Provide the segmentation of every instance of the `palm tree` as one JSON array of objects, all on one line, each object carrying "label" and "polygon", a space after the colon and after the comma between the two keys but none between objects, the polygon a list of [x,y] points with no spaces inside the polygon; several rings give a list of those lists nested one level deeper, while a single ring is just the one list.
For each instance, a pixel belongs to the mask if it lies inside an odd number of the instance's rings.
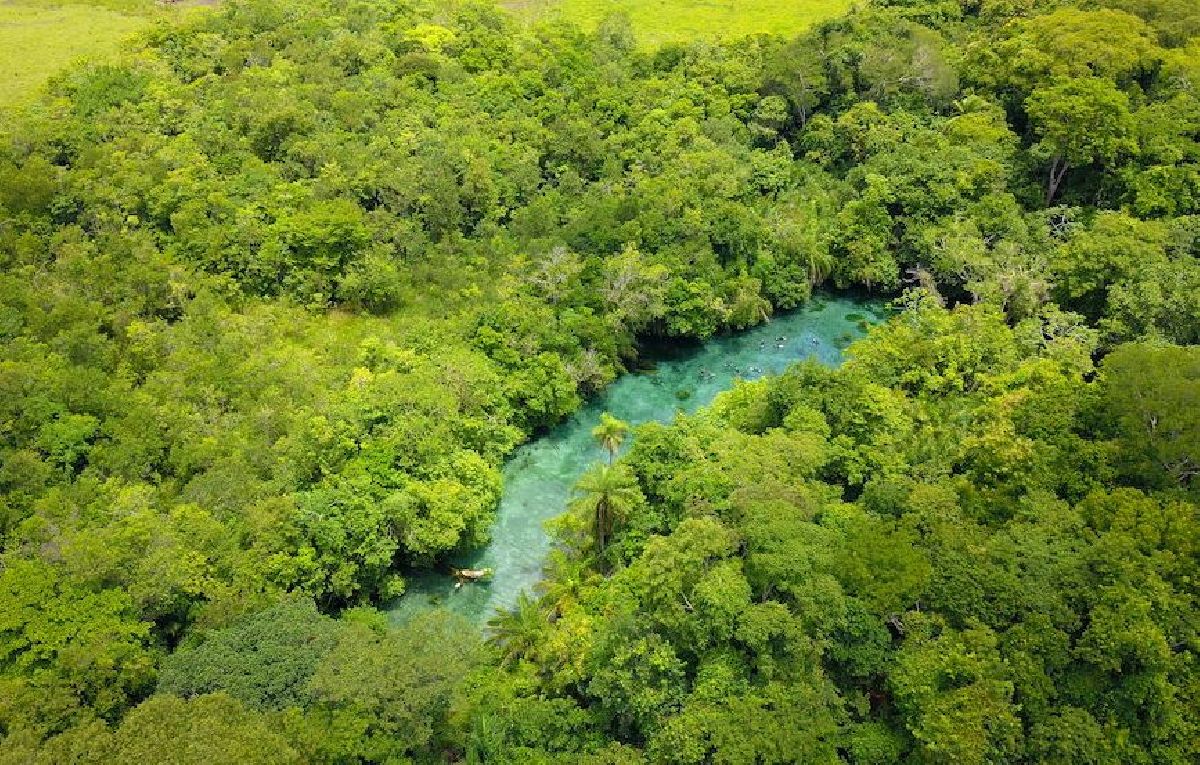
[{"label": "palm tree", "polygon": [[615,417],[607,412],[603,412],[600,418],[600,422],[592,431],[592,435],[597,441],[609,454],[608,461],[610,465],[615,461],[616,455],[622,443],[630,428],[628,423]]},{"label": "palm tree", "polygon": [[598,552],[603,553],[611,535],[616,521],[623,518],[641,497],[635,478],[630,470],[623,465],[597,464],[587,471],[576,484],[575,490],[579,497],[574,504],[591,515],[594,538]]},{"label": "palm tree", "polygon": [[557,548],[550,553],[544,570],[545,576],[537,585],[537,589],[542,595],[542,602],[546,604],[553,614],[560,615],[578,600],[580,594],[589,581],[598,575],[591,569],[587,559]]},{"label": "palm tree", "polygon": [[502,653],[502,663],[506,665],[528,656],[536,646],[542,632],[548,622],[538,600],[522,590],[512,609],[500,609],[487,623],[489,631],[488,643],[500,649]]}]

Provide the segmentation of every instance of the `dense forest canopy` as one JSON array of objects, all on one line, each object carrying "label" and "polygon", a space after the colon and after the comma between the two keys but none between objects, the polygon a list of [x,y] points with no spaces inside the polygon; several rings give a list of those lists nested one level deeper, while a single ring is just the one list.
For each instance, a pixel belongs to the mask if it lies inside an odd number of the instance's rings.
[{"label": "dense forest canopy", "polygon": [[[1200,761],[1200,515],[1200,10],[1192,0],[872,0],[799,36],[640,47],[621,16],[586,34],[566,24],[524,26],[486,3],[365,0],[235,0],[181,23],[160,23],[118,62],[77,66],[57,78],[45,98],[6,120],[0,154],[0,763],[554,763],[1186,763]],[[898,315],[852,347],[842,369],[800,364],[779,378],[739,385],[698,415],[626,433],[613,421],[596,435],[614,455],[582,480],[541,591],[496,617],[485,635],[444,613],[393,628],[374,607],[405,592],[405,577],[485,541],[501,490],[499,466],[515,446],[558,422],[630,366],[646,341],[706,339],[805,304],[815,287],[859,289],[897,298]]]}]

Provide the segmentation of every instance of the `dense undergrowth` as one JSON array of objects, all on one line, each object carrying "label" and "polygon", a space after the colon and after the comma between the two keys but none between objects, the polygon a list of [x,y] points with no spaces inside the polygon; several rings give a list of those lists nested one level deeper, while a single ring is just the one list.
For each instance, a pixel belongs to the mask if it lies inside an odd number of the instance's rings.
[{"label": "dense undergrowth", "polygon": [[[768,37],[640,50],[620,18],[587,35],[567,26],[521,27],[484,5],[247,1],[154,33],[123,62],[75,68],[0,143],[0,762],[74,762],[1193,762],[1200,754],[1195,571],[1200,433],[1200,217],[1200,16],[1184,0],[874,2],[795,40]],[[370,605],[404,591],[403,569],[427,567],[485,539],[500,489],[498,465],[517,442],[558,421],[634,359],[639,338],[705,338],[803,303],[817,284],[905,294],[902,314],[854,348],[841,371],[801,366],[777,380],[740,386],[698,417],[640,429],[628,458],[590,477],[580,506],[565,518],[544,594],[496,620],[491,648],[448,616],[390,630]],[[588,531],[598,502],[607,510],[600,540]]]}]

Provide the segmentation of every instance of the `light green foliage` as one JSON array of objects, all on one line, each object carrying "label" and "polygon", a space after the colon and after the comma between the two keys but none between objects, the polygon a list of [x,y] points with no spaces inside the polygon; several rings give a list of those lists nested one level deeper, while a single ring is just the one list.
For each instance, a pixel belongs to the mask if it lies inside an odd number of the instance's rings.
[{"label": "light green foliage", "polygon": [[219,762],[233,762],[263,765],[304,762],[298,754],[268,721],[223,694],[212,694],[185,701],[169,696],[157,696],[149,700],[128,716],[112,737],[111,749],[105,759],[112,762],[137,762],[163,765],[178,763],[182,765],[204,765]]},{"label": "light green foliage", "polygon": [[505,664],[517,661],[531,651],[539,642],[540,634],[547,626],[546,615],[540,603],[522,591],[513,607],[501,611],[488,621],[488,642],[500,650],[502,655],[501,663]]},{"label": "light green foliage", "polygon": [[1153,487],[1195,488],[1196,478],[1200,473],[1200,354],[1195,347],[1157,347],[1131,344],[1119,347],[1106,359],[1104,365],[1103,407],[1118,429],[1122,454],[1135,481]]},{"label": "light green foliage", "polygon": [[821,697],[821,689],[808,686],[791,687],[780,684],[771,684],[764,688],[734,697],[716,698],[690,706],[667,722],[651,741],[648,750],[653,760],[668,763],[700,763],[704,762],[741,763],[785,763],[800,760],[812,763],[840,763],[833,741],[837,726],[828,708],[829,699]]},{"label": "light green foliage", "polygon": [[305,761],[268,719],[224,694],[203,695],[187,701],[171,696],[154,696],[127,715],[120,725],[111,729],[96,721],[76,727],[38,747],[17,737],[6,739],[0,761],[54,765],[65,762],[106,764],[110,763],[143,762],[158,765],[210,765],[214,763],[248,763],[254,765],[292,765]]},{"label": "light green foliage", "polygon": [[1056,81],[1049,85],[1034,90],[1026,103],[1026,108],[1040,140],[1034,147],[1035,152],[1049,159],[1050,169],[1046,192],[1046,205],[1050,204],[1056,196],[1064,174],[1072,166],[1114,163],[1121,153],[1137,150],[1132,138],[1133,120],[1127,96],[1107,81],[1097,78],[1076,78]]},{"label": "light green foliage", "polygon": [[151,624],[138,619],[128,594],[115,589],[97,591],[64,578],[47,564],[31,561],[13,561],[0,574],[0,668],[7,674],[26,675],[52,684],[59,683],[102,716],[116,717],[154,681],[154,662],[148,646]]},{"label": "light green foliage", "polygon": [[1020,727],[1013,703],[1013,684],[1004,680],[1002,661],[996,649],[996,638],[984,627],[957,634],[946,633],[924,642],[913,641],[899,652],[895,671],[890,680],[898,706],[908,721],[908,726],[926,761],[982,764],[1007,760],[1017,748]]},{"label": "light green foliage", "polygon": [[618,465],[598,464],[589,470],[577,483],[576,489],[578,496],[573,506],[585,519],[586,527],[590,529],[591,542],[598,554],[603,555],[614,531],[643,500],[632,475],[625,466]]},{"label": "light green foliage", "polygon": [[601,415],[600,424],[593,429],[592,434],[601,447],[608,453],[610,463],[614,460],[629,429],[629,424],[620,420],[606,412]]},{"label": "light green foliage", "polygon": [[148,21],[136,14],[127,14],[85,3],[58,5],[48,3],[23,1],[7,3],[0,7],[0,69],[0,106],[8,109],[30,102],[50,78],[78,58],[100,59],[114,55],[124,40],[145,27]]},{"label": "light green foliage", "polygon": [[[527,695],[528,687],[520,676],[488,673],[469,679],[469,688],[457,710],[456,719],[467,728],[463,736],[466,742],[465,761],[470,762],[494,762],[515,765],[522,763],[585,762],[609,762],[600,755],[593,759],[579,755],[602,747],[603,739],[591,724],[591,715],[572,699]],[[631,750],[627,756],[632,757],[636,750]]]},{"label": "light green foliage", "polygon": [[626,0],[512,0],[504,4],[518,14],[545,21],[565,20],[590,30],[605,22],[613,14],[626,14],[638,42],[648,45],[699,39],[727,39],[762,33],[793,35],[822,20],[844,11],[849,6],[845,0],[802,0],[798,2],[782,2],[778,0],[753,0],[749,2],[729,0],[701,3],[694,0],[669,0],[651,4],[630,2]]},{"label": "light green foliage", "polygon": [[[991,54],[1004,63],[991,73],[1029,89],[1057,77],[1075,78],[1092,76],[1120,79],[1129,77],[1159,54],[1142,18],[1120,10],[1075,8],[1067,6],[1022,20],[1005,33],[1007,37]],[[983,51],[976,51],[980,55],[989,55]]]}]

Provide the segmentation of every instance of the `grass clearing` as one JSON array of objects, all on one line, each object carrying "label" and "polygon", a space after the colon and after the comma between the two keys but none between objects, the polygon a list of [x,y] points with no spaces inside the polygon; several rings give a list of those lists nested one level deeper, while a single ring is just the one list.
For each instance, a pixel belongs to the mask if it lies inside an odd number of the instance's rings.
[{"label": "grass clearing", "polygon": [[123,40],[147,24],[148,17],[122,13],[102,7],[75,4],[55,5],[9,1],[0,3],[0,109],[20,105],[34,98],[48,79],[77,59],[103,57],[115,53]]},{"label": "grass clearing", "polygon": [[[126,38],[146,25],[154,14],[164,13],[149,0],[93,0],[89,2],[57,4],[43,0],[0,0],[0,108],[16,107],[33,99],[50,78],[79,58],[97,59],[114,54]],[[845,11],[853,0],[504,0],[503,4],[527,20],[567,20],[590,30],[609,13],[627,12],[641,44],[654,46],[665,42],[698,39],[732,38],[757,33],[795,34],[824,19]]]},{"label": "grass clearing", "polygon": [[643,45],[656,45],[666,42],[700,39],[734,38],[759,33],[798,34],[817,22],[844,12],[851,6],[853,0],[511,0],[504,4],[518,14],[534,20],[564,19],[590,30],[609,13],[624,12],[630,17],[635,34]]}]

